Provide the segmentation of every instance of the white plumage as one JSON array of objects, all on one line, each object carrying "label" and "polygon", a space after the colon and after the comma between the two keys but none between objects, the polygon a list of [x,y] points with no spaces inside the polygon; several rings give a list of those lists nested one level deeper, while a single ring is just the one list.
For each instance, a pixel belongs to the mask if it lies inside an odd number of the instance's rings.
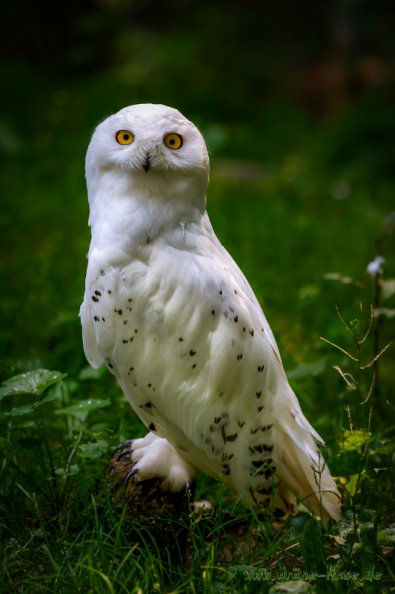
[{"label": "white plumage", "polygon": [[100,124],[94,133],[85,159],[92,235],[86,279],[86,290],[81,312],[85,353],[91,365],[98,367],[104,363],[115,376],[133,408],[151,432],[144,438],[134,441],[131,453],[137,479],[162,477],[166,487],[175,490],[183,488],[197,471],[221,478],[243,498],[279,516],[294,511],[296,497],[314,512],[337,519],[340,512],[338,492],[316,445],[321,439],[303,415],[297,399],[287,381],[273,334],[251,288],[239,268],[215,236],[206,211],[209,159],[204,141],[198,129],[177,110],[162,105],[144,104],[127,107]]}]

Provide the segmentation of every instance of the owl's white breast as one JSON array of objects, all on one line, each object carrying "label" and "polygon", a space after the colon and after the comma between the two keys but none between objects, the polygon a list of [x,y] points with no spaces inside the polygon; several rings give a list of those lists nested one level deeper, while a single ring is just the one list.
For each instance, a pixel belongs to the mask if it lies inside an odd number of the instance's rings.
[{"label": "owl's white breast", "polygon": [[265,401],[265,426],[270,426],[271,413],[279,383],[286,382],[274,337],[251,288],[238,267],[216,238],[206,213],[204,192],[208,174],[194,176],[174,171],[147,173],[139,171],[132,175],[110,168],[99,173],[91,171],[88,186],[90,192],[92,239],[89,255],[85,297],[81,312],[85,350],[89,361],[96,366],[105,363],[118,380],[135,411],[149,428],[170,441],[190,462],[209,474],[219,474],[225,457],[232,457],[232,448],[243,446],[246,468],[236,463],[231,481],[245,480],[250,446],[260,436],[253,434],[257,406],[263,411],[263,393]]},{"label": "owl's white breast", "polygon": [[[145,423],[177,446],[189,449],[189,460],[207,473],[214,474],[220,472],[219,464],[227,436],[242,435],[245,422],[264,387],[274,396],[282,373],[276,360],[279,356],[274,338],[250,287],[237,266],[215,237],[206,213],[188,209],[189,220],[174,220],[172,212],[161,219],[161,227],[155,227],[152,217],[156,204],[151,203],[144,207],[144,216],[139,217],[138,204],[132,212],[123,212],[122,197],[115,212],[109,209],[106,220],[94,224],[83,310],[86,351],[96,365],[103,361],[115,375],[133,407]],[[267,368],[264,377],[260,371],[264,363]],[[270,407],[265,413],[270,420]],[[222,419],[216,426],[215,419]]]}]

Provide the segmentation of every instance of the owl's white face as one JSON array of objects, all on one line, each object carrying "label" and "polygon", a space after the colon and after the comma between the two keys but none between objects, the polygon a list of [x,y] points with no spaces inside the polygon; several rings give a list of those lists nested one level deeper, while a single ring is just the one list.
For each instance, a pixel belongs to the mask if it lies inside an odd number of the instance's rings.
[{"label": "owl's white face", "polygon": [[200,131],[177,110],[163,105],[147,104],[129,106],[109,117],[96,128],[89,146],[86,159],[87,177],[102,170],[115,169],[136,176],[147,176],[146,181],[157,173],[174,171],[178,172],[208,174],[209,161],[205,143]]}]

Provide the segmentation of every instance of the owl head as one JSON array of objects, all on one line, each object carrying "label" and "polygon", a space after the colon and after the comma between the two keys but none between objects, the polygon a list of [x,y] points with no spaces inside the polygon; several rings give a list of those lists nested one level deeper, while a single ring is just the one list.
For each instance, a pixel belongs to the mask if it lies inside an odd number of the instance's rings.
[{"label": "owl head", "polygon": [[147,176],[146,181],[151,177],[173,172],[190,174],[194,171],[208,174],[209,161],[205,142],[199,130],[176,109],[157,104],[139,104],[127,107],[104,120],[95,130],[88,149],[86,160],[87,177],[93,173],[102,170],[116,170],[136,177]]}]

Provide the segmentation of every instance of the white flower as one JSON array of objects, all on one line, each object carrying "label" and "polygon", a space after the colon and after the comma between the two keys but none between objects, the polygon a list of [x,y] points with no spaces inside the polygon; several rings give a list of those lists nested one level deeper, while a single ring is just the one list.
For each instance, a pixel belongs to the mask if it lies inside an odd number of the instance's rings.
[{"label": "white flower", "polygon": [[367,267],[367,272],[373,277],[383,273],[382,265],[384,264],[385,260],[382,256],[377,256],[374,260],[369,263]]}]

